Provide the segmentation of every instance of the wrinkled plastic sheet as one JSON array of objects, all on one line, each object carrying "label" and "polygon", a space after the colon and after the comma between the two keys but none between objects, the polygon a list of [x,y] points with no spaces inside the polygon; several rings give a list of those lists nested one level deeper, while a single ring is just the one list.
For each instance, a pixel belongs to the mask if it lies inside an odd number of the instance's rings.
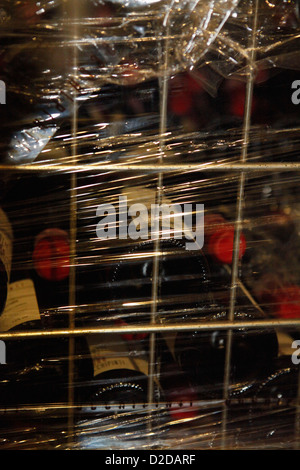
[{"label": "wrinkled plastic sheet", "polygon": [[[98,2],[57,2],[1,2],[0,16],[2,45],[0,50],[1,78],[6,86],[6,105],[1,106],[2,119],[1,138],[2,205],[15,230],[11,285],[28,275],[32,280],[46,339],[37,348],[25,338],[6,338],[8,372],[2,370],[1,446],[10,449],[136,449],[295,448],[298,444],[297,364],[292,363],[292,343],[298,336],[299,234],[298,161],[299,145],[299,120],[296,106],[291,102],[292,86],[298,71],[299,4],[291,2],[275,5],[269,2],[219,1],[112,1],[109,5]],[[167,204],[203,204],[207,214],[221,213],[227,221],[237,227],[238,195],[243,199],[241,222],[247,245],[234,285],[231,263],[218,264],[210,257],[205,238],[202,252],[187,252],[183,243],[164,241],[157,246],[155,237],[142,240],[115,236],[125,209],[119,197],[127,198],[128,207],[138,202],[148,208],[159,199]],[[103,389],[106,379],[95,379],[89,369],[89,349],[77,350],[67,330],[71,326],[83,331],[75,336],[75,345],[92,328],[123,328],[115,345],[124,346],[122,358],[148,357],[154,335],[146,329],[153,317],[163,330],[155,333],[155,357],[150,366],[158,377],[155,386],[154,403],[91,403],[90,395],[81,395],[93,384]],[[179,354],[196,338],[205,354],[214,339],[223,351],[226,338],[222,325],[231,307],[234,290],[234,319],[244,322],[282,319],[289,324],[250,329],[246,336],[255,342],[265,331],[267,340],[278,338],[278,348],[262,371],[260,358],[251,356],[246,375],[238,376],[227,391],[223,384],[225,360],[204,363],[201,379],[193,370],[201,361],[178,363]],[[33,258],[34,240],[44,225],[65,229],[70,240],[69,277],[50,286],[37,273]],[[106,203],[117,210],[110,226],[112,237],[99,238],[97,207]],[[163,328],[173,324],[182,326],[187,322],[209,325],[206,329],[184,333],[178,356],[174,352],[174,333]],[[252,86],[254,106],[250,124],[244,114],[244,100]],[[155,257],[161,259],[164,272],[160,272],[154,298],[152,273]],[[21,351],[35,350],[34,362],[24,365],[23,355],[14,353],[16,343]],[[225,95],[242,106],[227,109],[219,98]],[[20,312],[33,312],[32,300],[17,305]],[[283,292],[287,296],[284,318],[279,316]],[[52,328],[61,328],[67,334],[51,337]],[[184,104],[171,99],[185,92]],[[171,361],[165,360],[165,350],[171,350]],[[188,112],[183,112],[189,99],[193,100]],[[76,377],[68,376],[75,363]],[[164,382],[176,384],[169,390]],[[136,234],[136,224],[128,217]],[[111,360],[118,354],[111,350]],[[232,356],[234,368],[237,355]]]}]

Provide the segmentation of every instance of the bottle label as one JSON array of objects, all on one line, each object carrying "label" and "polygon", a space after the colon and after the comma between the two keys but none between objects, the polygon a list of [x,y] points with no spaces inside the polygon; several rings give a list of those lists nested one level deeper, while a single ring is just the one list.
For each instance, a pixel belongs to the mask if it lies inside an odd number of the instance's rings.
[{"label": "bottle label", "polygon": [[290,335],[283,331],[277,331],[277,335],[279,348],[278,355],[281,356],[288,356],[292,357],[294,350],[292,346],[294,340]]},{"label": "bottle label", "polygon": [[4,212],[0,207],[0,259],[4,266],[7,273],[8,279],[10,278],[11,265],[12,253],[12,246],[13,238],[12,229],[9,220]]},{"label": "bottle label", "polygon": [[137,356],[138,352],[132,355],[127,346],[120,336],[116,335],[108,335],[104,334],[102,335],[95,335],[88,337],[88,343],[93,363],[94,371],[94,376],[111,370],[124,369],[141,372],[145,375],[148,375],[148,363],[145,359],[141,357],[142,355]]},{"label": "bottle label", "polygon": [[29,279],[25,279],[10,284],[8,287],[8,294],[5,308],[0,318],[0,331],[7,331],[23,323],[36,320],[40,320],[40,314],[33,281]]}]

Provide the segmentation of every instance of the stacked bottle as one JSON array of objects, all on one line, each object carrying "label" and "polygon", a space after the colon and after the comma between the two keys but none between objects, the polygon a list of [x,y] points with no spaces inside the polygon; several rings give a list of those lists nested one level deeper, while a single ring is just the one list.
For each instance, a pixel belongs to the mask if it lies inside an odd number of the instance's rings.
[{"label": "stacked bottle", "polygon": [[12,254],[13,234],[11,224],[7,216],[4,211],[0,207],[0,315],[3,310],[5,306],[7,297],[8,286],[10,279],[11,266],[12,258]]},{"label": "stacked bottle", "polygon": [[[51,329],[66,327],[68,323],[66,308],[68,304],[68,278],[70,261],[69,254],[69,241],[65,229],[68,222],[64,215],[68,212],[68,201],[59,199],[60,185],[66,178],[48,177],[25,176],[21,179],[16,179],[3,203],[9,216],[14,235],[14,247],[11,262],[11,274],[9,278],[7,302],[0,318],[0,330],[4,332],[41,331],[47,332]],[[7,362],[1,369],[3,391],[1,395],[2,405],[35,405],[43,402],[66,402],[68,386],[68,338],[61,337],[53,338],[40,335],[35,337],[27,337],[5,341]],[[10,243],[3,244],[6,258],[11,256]],[[26,224],[23,219],[26,212]],[[24,194],[28,196],[24,202]],[[1,229],[7,227],[2,225]]]}]

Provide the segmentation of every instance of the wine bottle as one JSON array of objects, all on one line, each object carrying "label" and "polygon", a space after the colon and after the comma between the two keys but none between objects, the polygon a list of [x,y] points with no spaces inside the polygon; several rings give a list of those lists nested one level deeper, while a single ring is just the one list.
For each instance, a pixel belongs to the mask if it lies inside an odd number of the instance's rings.
[{"label": "wine bottle", "polygon": [[198,397],[197,390],[188,374],[180,368],[178,364],[174,360],[174,358],[164,337],[161,333],[157,335],[156,345],[158,372],[159,382],[164,400],[167,402],[168,414],[167,420],[175,421],[179,424],[188,420],[192,420],[199,416],[200,411],[197,404]]},{"label": "wine bottle", "polygon": [[[211,207],[205,211],[204,220],[204,245],[203,249],[210,267],[211,277],[211,291],[216,302],[220,305],[228,305],[230,297],[231,280],[231,267],[233,255],[235,230],[234,224],[227,221],[221,213],[214,211]],[[247,237],[244,229],[240,234],[239,257],[239,261],[247,254]]]},{"label": "wine bottle", "polygon": [[99,446],[109,446],[116,440],[116,428],[118,433],[122,430],[122,434],[117,438],[122,440],[122,445],[126,446],[143,439],[150,423],[153,431],[166,420],[165,415],[157,406],[161,396],[161,390],[156,375],[153,380],[153,403],[148,403],[149,366],[148,361],[148,355],[142,344],[137,342],[131,343],[123,340],[119,334],[90,335],[84,338],[86,349],[82,342],[81,355],[81,365],[79,359],[79,379],[75,389],[77,409],[75,413],[76,435],[80,448],[100,448]]},{"label": "wine bottle", "polygon": [[[11,277],[11,283],[27,278],[32,279],[40,310],[49,311],[49,321],[51,309],[57,309],[55,322],[58,327],[58,319],[63,320],[63,316],[67,317],[64,308],[69,304],[69,281],[70,259],[69,235],[70,213],[70,198],[65,198],[65,190],[70,187],[70,175],[42,174],[35,175],[25,175],[14,183],[3,201],[3,206],[6,210],[12,224],[14,235],[14,244]],[[67,320],[63,326],[67,324]]]},{"label": "wine bottle", "polygon": [[[32,272],[32,278],[35,284],[36,288],[39,306],[42,309],[60,309],[62,315],[64,307],[68,304],[69,275],[70,269],[70,248],[69,235],[67,231],[54,226],[43,230],[35,237],[34,243],[31,247],[33,269]],[[60,319],[63,320],[63,314]]]},{"label": "wine bottle", "polygon": [[[161,319],[171,320],[198,317],[204,309],[209,307],[210,293],[209,286],[209,268],[202,252],[187,252],[184,241],[171,239],[159,240],[159,260],[157,294],[157,312]],[[135,322],[140,324],[149,322],[151,309],[153,282],[153,260],[155,255],[155,242],[151,240],[134,244],[132,249],[120,255],[120,259],[114,268],[110,280],[110,287],[113,301],[116,306],[115,313],[117,322],[125,324]],[[140,339],[146,336],[143,332],[135,335],[131,335],[128,339]]]},{"label": "wine bottle", "polygon": [[0,314],[2,313],[6,303],[8,286],[10,279],[11,266],[12,258],[12,252],[13,234],[12,227],[8,218],[5,212],[0,208]]},{"label": "wine bottle", "polygon": [[[15,406],[27,404],[35,405],[41,403],[47,403],[66,402],[67,396],[68,338],[48,338],[41,335],[34,337],[14,338],[5,341],[6,351],[6,364],[1,366],[1,375],[2,379],[1,386],[1,404]],[[49,319],[47,314],[41,314],[38,305],[34,285],[32,279],[24,279],[11,283],[9,286],[7,303],[0,320],[0,331],[4,332],[49,331]],[[53,325],[53,318],[50,323]]]},{"label": "wine bottle", "polygon": [[119,335],[109,334],[103,335],[92,335],[86,338],[87,349],[86,354],[81,357],[85,366],[81,368],[85,376],[85,380],[82,389],[78,391],[77,400],[82,404],[86,403],[91,405],[99,403],[104,404],[146,403],[147,399],[148,373],[148,363],[146,353],[135,345],[135,348],[130,351],[128,344]]},{"label": "wine bottle", "polygon": [[294,447],[296,416],[296,405],[298,393],[299,370],[299,366],[293,364],[291,360],[291,356],[281,356],[275,361],[273,369],[261,382],[256,391],[252,404],[249,408],[248,435],[250,442],[257,446],[263,445],[263,449],[279,448],[283,445],[285,449]]},{"label": "wine bottle", "polygon": [[[188,335],[184,332],[169,337],[169,341],[174,352],[174,356],[182,369],[192,377],[200,396],[209,397],[223,397],[224,374],[226,357],[226,347],[228,339],[228,334],[226,330],[215,330],[211,331],[195,331]],[[241,328],[232,329],[231,357],[230,366],[230,393],[235,395],[239,391],[247,390],[255,384],[257,380],[273,367],[273,363],[278,354],[278,341],[276,331],[272,328],[265,329],[259,328],[259,322],[257,328],[253,329]],[[234,321],[258,321],[263,317],[256,311],[249,312],[235,312]],[[218,314],[210,315],[206,320],[212,322],[226,319],[226,312],[221,310]]]},{"label": "wine bottle", "polygon": [[[60,190],[68,180],[68,176],[24,176],[11,189],[5,198],[4,205],[10,218],[14,234],[14,245],[9,290],[9,301],[1,317],[1,331],[17,332],[26,331],[33,332],[42,331],[38,336],[12,339],[5,341],[6,349],[7,363],[2,370],[6,377],[8,390],[4,400],[12,404],[32,404],[50,401],[67,401],[68,337],[55,337],[45,336],[41,333],[68,325],[68,315],[65,308],[68,304],[68,279],[64,274],[62,280],[51,279],[51,270],[44,268],[57,260],[48,249],[48,243],[53,239],[56,244],[58,239],[53,236],[53,228],[59,227],[63,235],[64,249],[67,244],[64,230],[68,227],[66,214],[69,208],[68,200],[63,199]],[[42,231],[51,229],[51,238],[43,236]]]}]

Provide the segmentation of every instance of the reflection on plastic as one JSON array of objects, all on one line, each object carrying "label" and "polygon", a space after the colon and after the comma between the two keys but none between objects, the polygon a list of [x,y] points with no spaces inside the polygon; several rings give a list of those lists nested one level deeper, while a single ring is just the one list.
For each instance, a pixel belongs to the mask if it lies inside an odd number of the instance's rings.
[{"label": "reflection on plastic", "polygon": [[[1,331],[23,332],[24,336],[5,341],[7,357],[0,367],[0,436],[2,447],[9,449],[126,449],[292,448],[297,447],[297,364],[293,364],[293,339],[297,340],[299,316],[300,257],[299,154],[299,111],[291,99],[291,85],[299,79],[299,2],[216,0],[191,2],[184,0],[105,0],[0,1],[0,6],[0,77],[6,85],[6,106],[0,106],[1,204],[11,223],[14,235],[8,300],[0,321]],[[190,216],[184,235],[168,212],[160,211],[160,225],[149,222],[149,204],[188,209]],[[214,331],[214,322],[225,320],[233,304],[235,318],[255,318],[256,328]],[[207,220],[214,218],[213,228],[204,223],[204,244],[199,236],[197,250],[186,249],[190,234],[197,236],[203,214]],[[178,328],[192,322],[198,331],[185,330],[183,335],[163,334],[163,327],[175,323]],[[114,344],[104,348],[104,328],[123,329]],[[284,333],[273,325],[273,319],[287,319]],[[0,257],[11,260],[8,242]],[[110,209],[114,217],[104,219],[103,209]],[[224,380],[225,365],[229,366],[229,385]],[[241,229],[240,257],[236,230]],[[259,321],[270,322],[263,333]],[[149,324],[162,330],[152,334]],[[252,104],[244,105],[253,90]],[[8,275],[1,269],[6,287]],[[99,373],[94,373],[94,356]]]}]

